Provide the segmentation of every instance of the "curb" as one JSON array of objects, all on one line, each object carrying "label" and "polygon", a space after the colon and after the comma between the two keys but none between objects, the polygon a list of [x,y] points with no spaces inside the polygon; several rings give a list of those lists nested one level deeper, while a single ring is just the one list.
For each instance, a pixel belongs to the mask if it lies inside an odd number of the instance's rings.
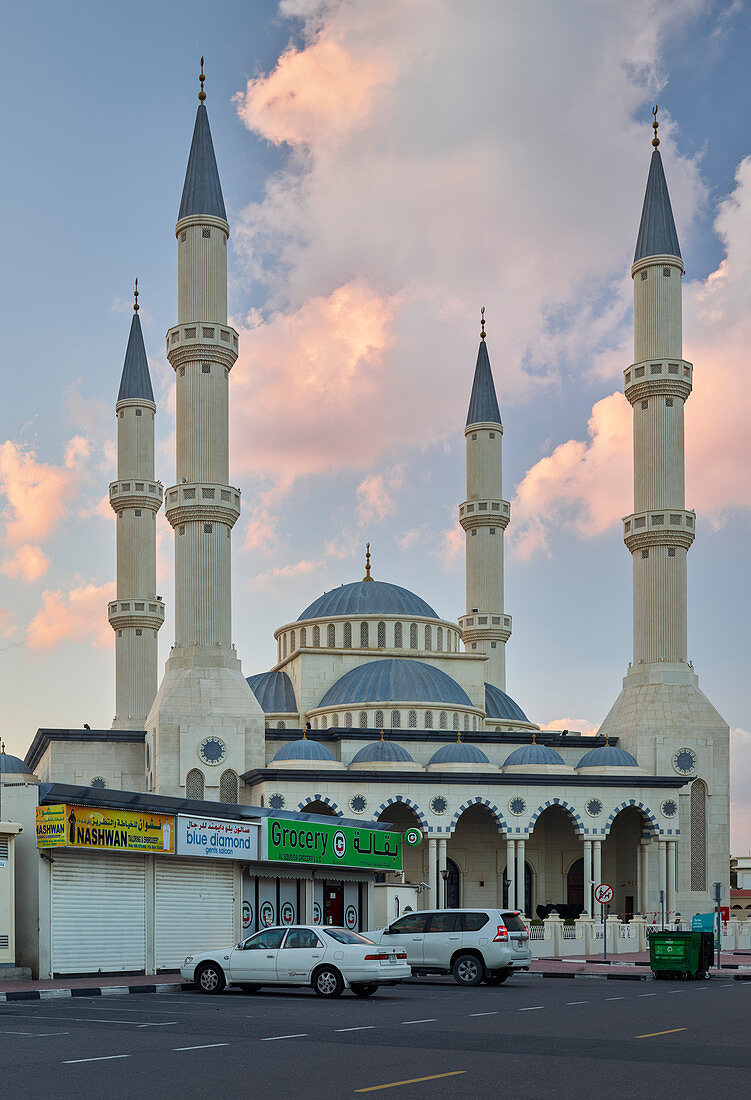
[{"label": "curb", "polygon": [[179,992],[193,987],[188,983],[166,983],[164,984],[125,985],[66,988],[35,990],[23,990],[0,993],[0,1002],[37,1001],[81,997],[104,996],[116,996],[132,994],[153,993],[164,993]]}]

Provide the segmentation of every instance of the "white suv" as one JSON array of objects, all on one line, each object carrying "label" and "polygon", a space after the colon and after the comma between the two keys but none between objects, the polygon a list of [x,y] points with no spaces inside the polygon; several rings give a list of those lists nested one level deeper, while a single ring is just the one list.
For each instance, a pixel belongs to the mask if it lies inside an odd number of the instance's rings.
[{"label": "white suv", "polygon": [[495,909],[447,909],[407,913],[385,928],[362,934],[376,942],[405,948],[413,973],[452,973],[457,984],[474,987],[484,981],[491,985],[502,984],[514,970],[528,970],[532,961],[528,931],[520,912]]}]

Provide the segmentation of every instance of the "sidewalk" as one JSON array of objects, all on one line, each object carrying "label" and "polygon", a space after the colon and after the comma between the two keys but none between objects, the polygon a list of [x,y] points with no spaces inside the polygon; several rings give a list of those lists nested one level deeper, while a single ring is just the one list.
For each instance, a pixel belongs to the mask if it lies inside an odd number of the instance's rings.
[{"label": "sidewalk", "polygon": [[190,986],[183,982],[180,971],[170,972],[161,972],[157,975],[93,975],[81,977],[60,978],[52,980],[22,980],[10,982],[0,982],[0,1001],[52,999],[64,997],[108,995],[122,995],[132,993],[151,993],[174,992]]},{"label": "sidewalk", "polygon": [[[608,955],[607,961],[603,960],[602,955],[583,957],[559,958],[541,958],[533,959],[530,972],[552,977],[602,977],[623,980],[644,980],[652,978],[648,952],[633,952],[626,954]],[[745,980],[751,980],[751,956],[745,952],[735,953],[723,952],[721,956],[721,969],[712,968],[711,973],[716,976],[733,977],[737,972],[740,980],[742,972],[749,972]]]}]

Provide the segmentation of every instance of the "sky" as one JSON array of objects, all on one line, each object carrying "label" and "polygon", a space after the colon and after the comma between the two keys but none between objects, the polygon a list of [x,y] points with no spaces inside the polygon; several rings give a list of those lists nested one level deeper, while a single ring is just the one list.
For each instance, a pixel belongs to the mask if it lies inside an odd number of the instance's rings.
[{"label": "sky", "polygon": [[[372,542],[374,576],[413,589],[450,620],[464,612],[463,537],[456,518],[464,493],[464,423],[477,350],[480,306],[486,307],[488,345],[504,422],[504,495],[513,506],[506,538],[506,609],[514,618],[507,654],[509,693],[542,726],[594,732],[616,697],[631,654],[631,569],[619,522],[631,509],[631,412],[622,392],[622,372],[632,359],[631,262],[651,150],[651,107],[659,102],[661,147],[684,259],[684,356],[695,363],[694,391],[686,410],[687,504],[698,512],[697,538],[689,557],[689,650],[703,689],[732,728],[733,852],[751,851],[751,696],[748,692],[751,345],[751,138],[748,131],[751,10],[742,0],[569,0],[565,5],[532,0],[252,0],[59,4],[35,1],[2,8],[3,96],[0,201],[6,211],[1,296],[5,333],[0,411],[0,730],[9,750],[23,756],[38,726],[108,728],[114,711],[113,639],[105,608],[114,589],[115,525],[106,490],[115,475],[114,406],[128,334],[133,280],[138,275],[143,328],[158,405],[157,475],[168,486],[174,477],[174,381],[164,353],[164,333],[176,320],[176,219],[197,101],[199,58],[205,54],[209,113],[230,225],[229,302],[242,347],[231,377],[231,478],[243,491],[243,513],[233,533],[234,638],[247,676],[274,664],[274,632],[326,589],[362,578],[365,540]],[[169,616],[160,634],[160,671],[172,640],[171,532],[161,516],[158,539],[159,585]]]}]

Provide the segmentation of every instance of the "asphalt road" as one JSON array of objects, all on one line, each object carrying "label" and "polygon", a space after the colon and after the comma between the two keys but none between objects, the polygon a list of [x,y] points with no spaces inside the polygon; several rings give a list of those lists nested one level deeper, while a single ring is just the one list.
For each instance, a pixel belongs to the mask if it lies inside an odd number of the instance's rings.
[{"label": "asphalt road", "polygon": [[557,980],[521,974],[500,987],[463,990],[452,984],[409,984],[381,990],[369,1001],[347,994],[333,1002],[320,1000],[307,990],[245,994],[231,989],[214,998],[194,992],[92,997],[0,1004],[0,1097],[115,1098],[157,1094],[168,1097],[245,1096],[327,1098],[379,1095],[412,1098],[527,1096],[581,1099],[582,1095],[702,1098],[745,1094],[751,1067],[751,983],[720,979],[698,983]]}]

